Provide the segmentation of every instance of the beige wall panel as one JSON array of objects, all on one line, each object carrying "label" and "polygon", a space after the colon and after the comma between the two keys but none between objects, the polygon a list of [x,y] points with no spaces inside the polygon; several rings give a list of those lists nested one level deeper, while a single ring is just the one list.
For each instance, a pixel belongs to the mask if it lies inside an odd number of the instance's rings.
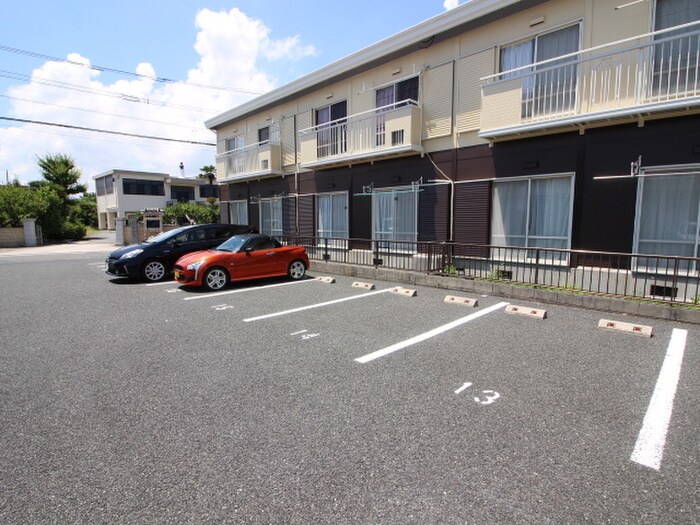
[{"label": "beige wall panel", "polygon": [[296,160],[296,139],[295,118],[293,116],[283,118],[279,121],[282,162],[282,166],[290,166],[295,164]]},{"label": "beige wall panel", "polygon": [[590,30],[590,42],[587,42],[585,47],[593,47],[603,44],[651,32],[651,16],[653,0],[631,5],[615,11],[614,7],[628,2],[617,0],[596,0],[591,2],[591,22],[586,25]]},{"label": "beige wall panel", "polygon": [[478,129],[480,125],[481,111],[481,83],[480,78],[494,73],[495,63],[495,48],[491,48],[463,58],[456,61],[456,80],[455,84],[456,96],[456,132],[462,132]]},{"label": "beige wall panel", "polygon": [[[505,45],[566,25],[584,18],[586,14],[586,7],[589,0],[567,0],[556,2],[547,2],[522,12],[468,32],[460,36],[459,49],[460,56],[466,56],[490,47]],[[543,17],[544,21],[531,27],[532,22]]]},{"label": "beige wall panel", "polygon": [[485,95],[480,128],[482,130],[490,130],[521,124],[521,95],[522,85],[521,78],[511,80],[496,83],[484,87],[484,93]]},{"label": "beige wall panel", "polygon": [[423,138],[428,139],[450,135],[452,131],[452,118],[453,62],[449,62],[440,66],[426,70],[423,77],[422,86],[423,92],[421,97],[423,108],[423,119],[424,123]]}]

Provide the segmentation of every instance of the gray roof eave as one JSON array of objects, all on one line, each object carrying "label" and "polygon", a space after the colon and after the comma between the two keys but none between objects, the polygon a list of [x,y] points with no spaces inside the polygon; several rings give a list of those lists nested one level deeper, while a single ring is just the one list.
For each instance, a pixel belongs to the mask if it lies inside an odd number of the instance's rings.
[{"label": "gray roof eave", "polygon": [[458,7],[429,19],[315,71],[205,121],[205,125],[208,129],[215,130],[219,127],[257,112],[316,87],[320,87],[355,70],[379,61],[383,58],[400,55],[403,50],[475,20],[519,3],[533,3],[523,0],[472,0]]}]

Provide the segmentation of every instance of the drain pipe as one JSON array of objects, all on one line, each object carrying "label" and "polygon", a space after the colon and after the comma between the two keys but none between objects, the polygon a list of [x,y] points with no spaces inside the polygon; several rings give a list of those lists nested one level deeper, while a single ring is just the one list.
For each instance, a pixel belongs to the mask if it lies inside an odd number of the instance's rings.
[{"label": "drain pipe", "polygon": [[[449,232],[449,242],[454,242],[454,223],[455,193],[455,182],[442,171],[437,165],[432,158],[429,153],[426,152],[425,154],[432,164],[437,171],[445,178],[450,185],[450,209]],[[434,182],[441,182],[439,179]]]}]

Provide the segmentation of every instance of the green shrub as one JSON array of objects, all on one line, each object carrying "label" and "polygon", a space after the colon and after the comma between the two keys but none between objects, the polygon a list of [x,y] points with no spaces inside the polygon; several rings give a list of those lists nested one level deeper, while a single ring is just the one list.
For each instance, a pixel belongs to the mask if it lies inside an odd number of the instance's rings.
[{"label": "green shrub", "polygon": [[61,235],[63,239],[67,239],[78,240],[84,238],[86,234],[86,227],[82,224],[75,222],[65,222],[62,226]]},{"label": "green shrub", "polygon": [[203,205],[187,203],[179,203],[167,207],[164,212],[163,217],[164,223],[169,224],[180,224],[178,225],[189,224],[191,220],[198,224],[214,223],[219,222],[219,209],[218,205]]}]

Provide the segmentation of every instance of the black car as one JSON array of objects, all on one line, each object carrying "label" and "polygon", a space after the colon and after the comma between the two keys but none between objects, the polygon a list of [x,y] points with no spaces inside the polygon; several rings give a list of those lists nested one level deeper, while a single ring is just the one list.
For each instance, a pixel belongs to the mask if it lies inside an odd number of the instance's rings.
[{"label": "black car", "polygon": [[172,272],[175,261],[184,255],[193,251],[204,250],[216,247],[232,236],[247,233],[256,233],[255,229],[245,225],[213,224],[206,224],[181,227],[170,231],[161,233],[146,240],[142,243],[128,246],[119,249],[111,253],[106,262],[106,273],[114,276],[145,280],[151,282],[156,282],[163,279]]}]

